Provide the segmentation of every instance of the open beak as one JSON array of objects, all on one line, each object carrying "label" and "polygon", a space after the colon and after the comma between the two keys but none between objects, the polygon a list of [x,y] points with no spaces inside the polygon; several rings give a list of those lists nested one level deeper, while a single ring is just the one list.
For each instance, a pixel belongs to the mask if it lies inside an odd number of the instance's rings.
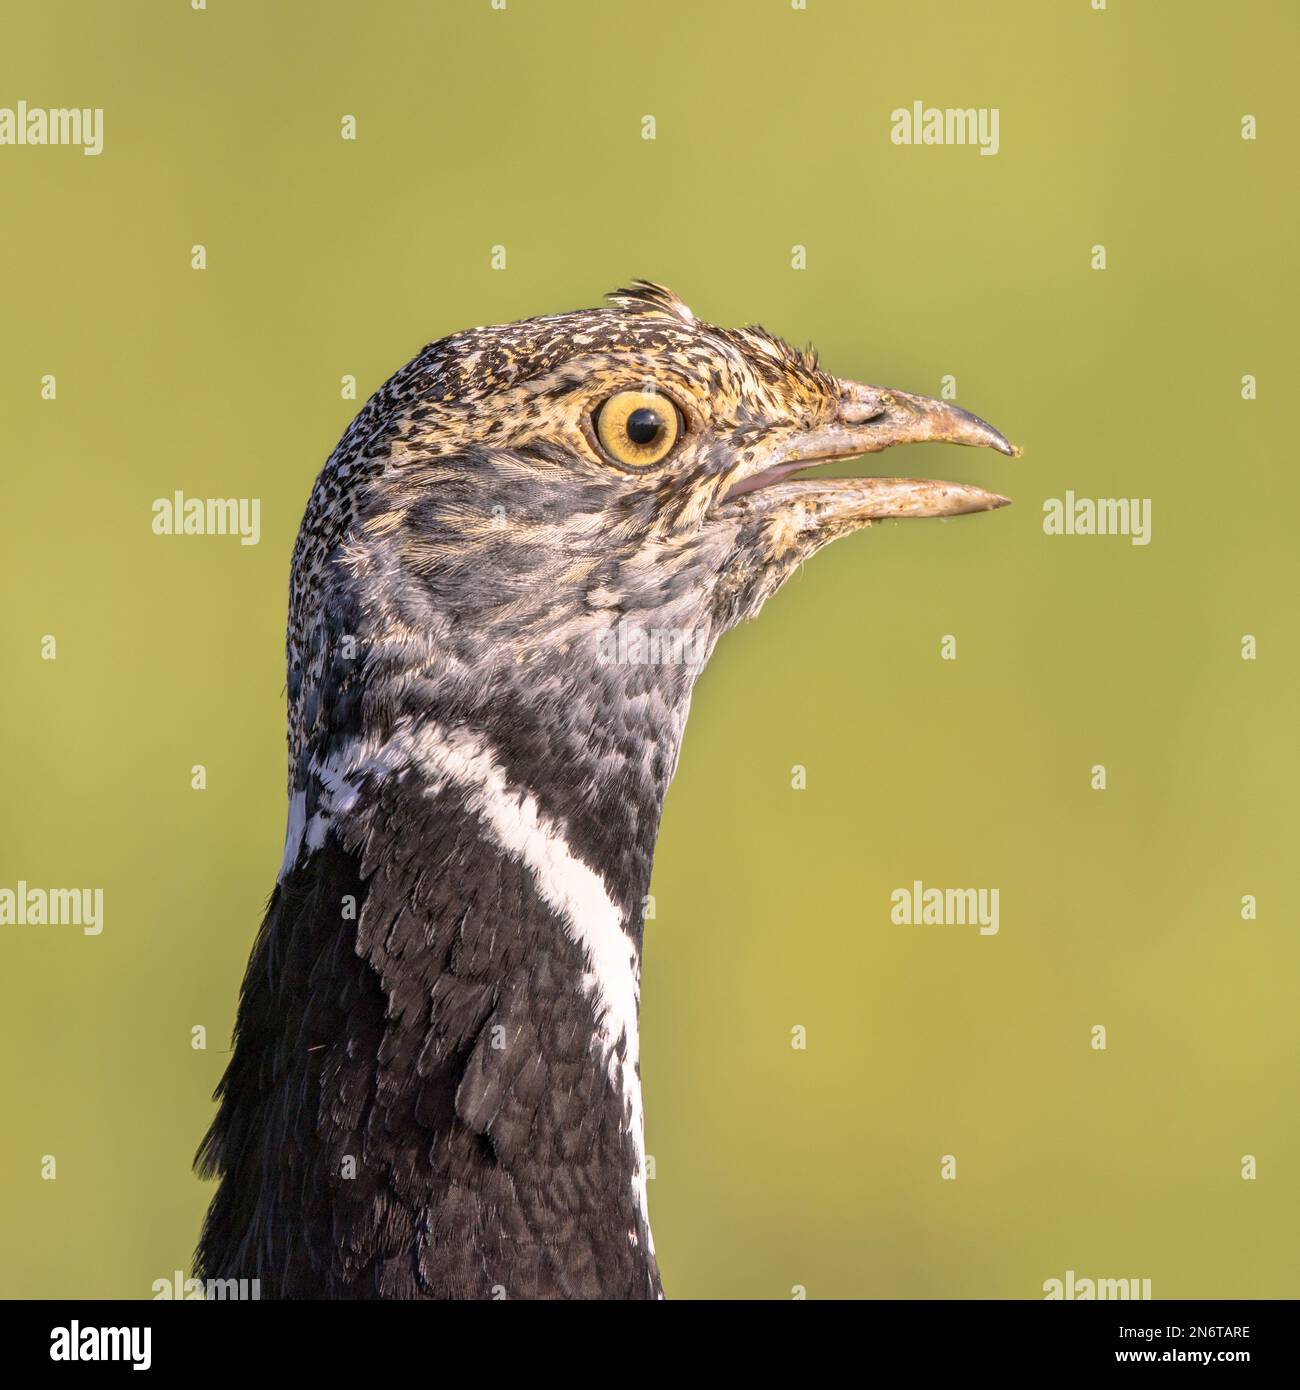
[{"label": "open beak", "polygon": [[988,423],[951,403],[896,390],[841,380],[839,408],[829,423],[787,437],[780,446],[779,457],[732,483],[724,501],[751,496],[750,505],[765,509],[798,502],[810,523],[837,522],[850,526],[891,517],[937,517],[998,508],[1010,503],[1006,497],[969,485],[903,478],[792,478],[794,474],[826,462],[853,458],[904,443],[945,442],[993,449],[1015,458],[1022,452]]}]

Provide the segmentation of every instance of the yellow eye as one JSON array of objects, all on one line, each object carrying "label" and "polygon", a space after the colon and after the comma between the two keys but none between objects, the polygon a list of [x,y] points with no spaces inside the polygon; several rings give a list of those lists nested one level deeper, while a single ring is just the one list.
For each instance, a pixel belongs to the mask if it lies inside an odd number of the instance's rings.
[{"label": "yellow eye", "polygon": [[673,448],[681,434],[681,419],[677,408],[668,397],[651,391],[627,390],[610,397],[599,409],[595,419],[596,434],[603,449],[617,463],[631,467],[646,467],[660,462]]}]

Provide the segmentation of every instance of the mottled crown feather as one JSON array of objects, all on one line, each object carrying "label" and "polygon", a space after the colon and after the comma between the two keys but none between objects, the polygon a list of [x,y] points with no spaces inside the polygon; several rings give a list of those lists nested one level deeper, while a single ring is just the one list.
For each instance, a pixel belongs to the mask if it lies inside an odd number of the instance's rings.
[{"label": "mottled crown feather", "polygon": [[633,281],[631,286],[617,289],[605,296],[612,305],[629,312],[667,314],[687,324],[694,324],[695,316],[689,307],[672,291],[664,285],[638,278]]},{"label": "mottled crown feather", "polygon": [[[658,283],[638,278],[629,286],[613,290],[606,297],[610,304],[622,311],[637,314],[666,316],[693,327],[697,321],[690,307],[668,287]],[[819,359],[815,349],[810,345],[800,349],[759,325],[749,325],[739,330],[716,330],[743,348],[755,347],[773,357],[811,372],[819,371]]]},{"label": "mottled crown feather", "polygon": [[783,360],[811,372],[818,372],[820,368],[819,356],[814,346],[810,344],[801,349],[795,347],[786,340],[759,325],[748,325],[740,331],[756,344],[767,344]]}]

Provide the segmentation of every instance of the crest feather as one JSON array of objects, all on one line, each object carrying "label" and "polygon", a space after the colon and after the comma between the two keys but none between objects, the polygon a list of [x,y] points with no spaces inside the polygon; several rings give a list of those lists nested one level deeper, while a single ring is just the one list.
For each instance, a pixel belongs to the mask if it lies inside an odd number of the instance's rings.
[{"label": "crest feather", "polygon": [[761,325],[753,324],[746,327],[739,332],[758,344],[765,345],[770,354],[799,366],[811,372],[820,371],[819,354],[811,343],[801,349],[795,347],[780,336],[770,332]]},{"label": "crest feather", "polygon": [[651,313],[668,314],[687,324],[694,324],[695,320],[692,311],[678,296],[665,286],[642,279],[633,280],[631,286],[618,289],[606,296],[609,302],[619,308],[636,313]]}]

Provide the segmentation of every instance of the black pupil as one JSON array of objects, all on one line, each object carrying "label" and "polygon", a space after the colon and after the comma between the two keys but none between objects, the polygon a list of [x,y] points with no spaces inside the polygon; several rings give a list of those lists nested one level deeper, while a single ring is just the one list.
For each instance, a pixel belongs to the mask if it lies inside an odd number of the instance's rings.
[{"label": "black pupil", "polygon": [[661,417],[655,409],[644,407],[631,412],[626,421],[626,433],[633,443],[644,446],[653,442],[663,427]]}]

